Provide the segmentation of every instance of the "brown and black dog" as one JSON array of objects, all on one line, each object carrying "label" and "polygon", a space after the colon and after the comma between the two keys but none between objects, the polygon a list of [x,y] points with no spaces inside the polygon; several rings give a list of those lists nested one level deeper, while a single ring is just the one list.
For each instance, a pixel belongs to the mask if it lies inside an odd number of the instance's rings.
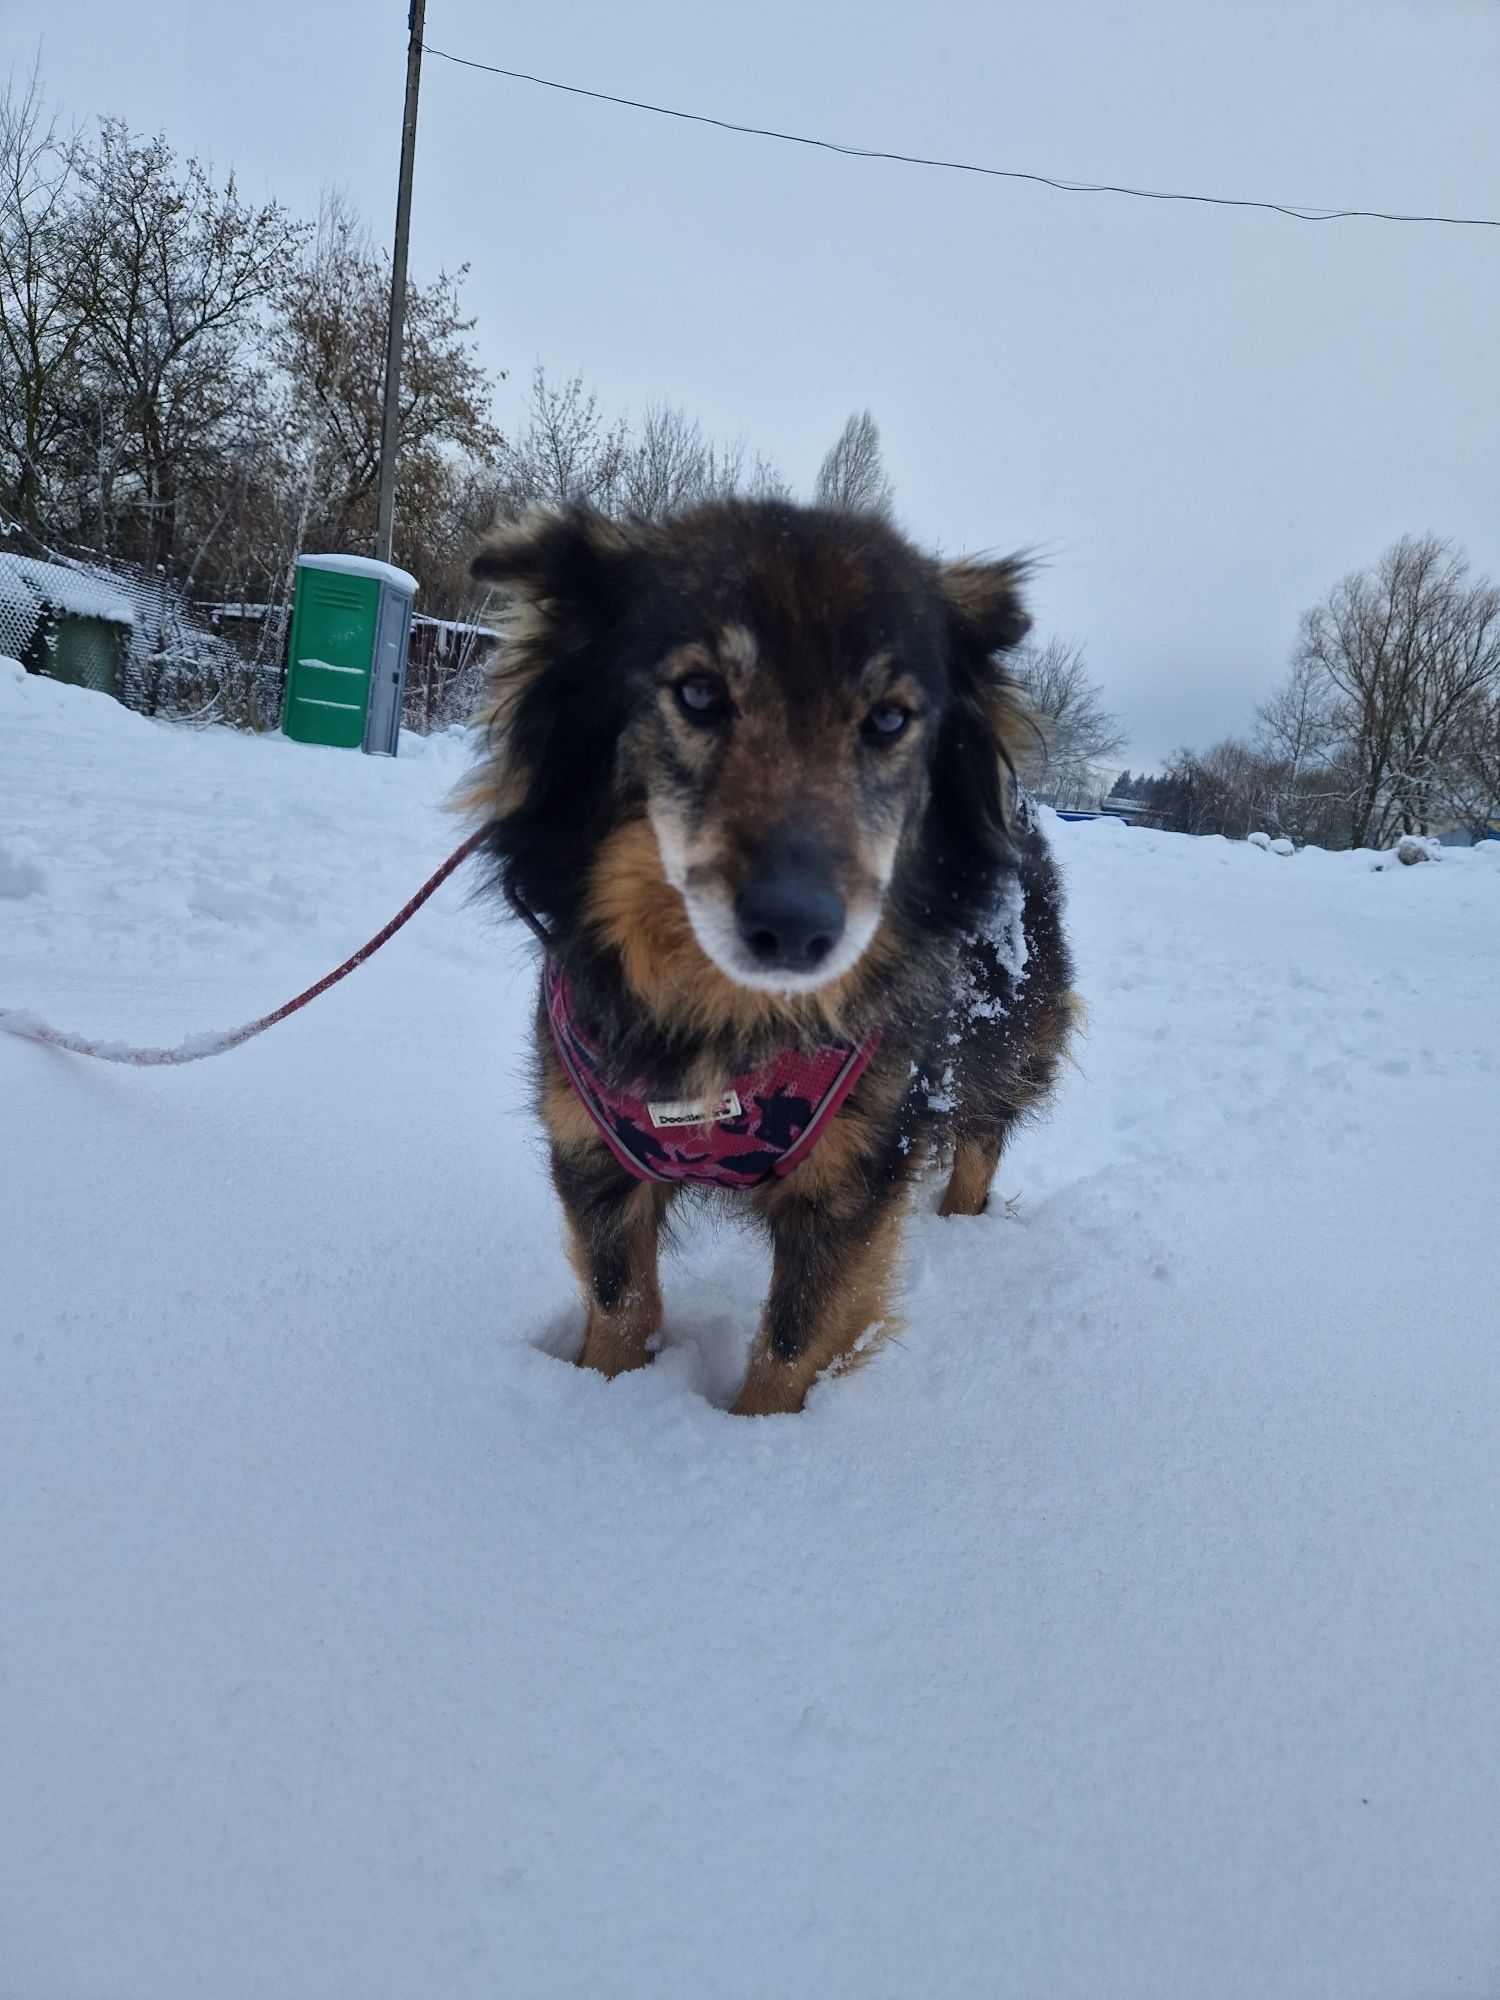
[{"label": "brown and black dog", "polygon": [[580,509],[498,530],[474,563],[475,575],[503,587],[511,610],[484,717],[486,751],[465,800],[485,826],[498,888],[547,943],[537,1027],[540,1106],[588,1317],[581,1362],[610,1376],[649,1362],[659,1334],[658,1234],[685,1181],[743,1188],[731,1198],[770,1232],[775,1270],[736,1411],[798,1411],[816,1377],[862,1356],[888,1319],[907,1186],[927,1160],[949,1164],[942,1214],[978,1214],[1011,1127],[1050,1092],[1074,1017],[1058,880],[1043,838],[1015,784],[1015,755],[1026,721],[1000,659],[1028,631],[1019,561],[939,564],[881,520],[770,502],[720,501],[663,523],[615,523]]}]

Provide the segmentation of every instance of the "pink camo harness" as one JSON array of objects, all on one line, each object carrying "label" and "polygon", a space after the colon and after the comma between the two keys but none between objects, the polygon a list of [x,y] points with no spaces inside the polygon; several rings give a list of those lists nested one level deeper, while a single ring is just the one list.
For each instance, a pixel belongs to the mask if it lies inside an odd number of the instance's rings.
[{"label": "pink camo harness", "polygon": [[556,1052],[577,1095],[619,1164],[638,1179],[668,1183],[692,1182],[742,1191],[791,1172],[808,1154],[868,1066],[882,1038],[878,1026],[859,1046],[837,1040],[808,1051],[788,1048],[760,1067],[732,1079],[717,1104],[648,1099],[642,1088],[624,1088],[604,1073],[602,1053],[576,1022],[566,972],[549,957],[543,979],[548,1020]]}]

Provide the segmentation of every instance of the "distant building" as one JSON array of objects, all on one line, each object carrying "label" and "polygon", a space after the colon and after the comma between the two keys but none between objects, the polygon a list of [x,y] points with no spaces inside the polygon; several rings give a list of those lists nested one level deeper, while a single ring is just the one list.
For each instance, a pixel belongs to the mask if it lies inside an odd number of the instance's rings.
[{"label": "distant building", "polygon": [[1069,822],[1088,821],[1107,817],[1118,819],[1127,824],[1138,824],[1150,818],[1151,808],[1139,800],[1109,796],[1096,808],[1058,810],[1058,817]]},{"label": "distant building", "polygon": [[0,551],[0,652],[20,660],[29,671],[119,697],[122,662],[136,616],[133,604],[108,571],[71,566]]},{"label": "distant building", "polygon": [[1133,797],[1118,797],[1110,796],[1103,802],[1100,809],[1101,813],[1121,818],[1132,824],[1142,821],[1150,816],[1152,809],[1148,803]]}]

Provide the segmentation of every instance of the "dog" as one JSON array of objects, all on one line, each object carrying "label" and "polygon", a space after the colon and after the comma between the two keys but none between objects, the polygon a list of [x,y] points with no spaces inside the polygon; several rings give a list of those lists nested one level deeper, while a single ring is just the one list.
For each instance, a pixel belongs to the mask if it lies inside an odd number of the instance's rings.
[{"label": "dog", "polygon": [[479,719],[484,747],[463,801],[482,826],[491,884],[545,944],[535,1026],[539,1109],[587,1316],[580,1362],[610,1377],[650,1362],[661,1330],[658,1242],[673,1203],[696,1184],[719,1189],[770,1234],[774,1271],[735,1412],[798,1412],[815,1380],[862,1360],[890,1324],[890,1301],[907,1190],[926,1163],[947,1167],[942,1215],[980,1214],[1009,1133],[1051,1093],[1075,1015],[1059,876],[1015,772],[1029,723],[1003,658],[1028,632],[1023,560],[943,563],[920,552],[883,519],[770,501],[723,500],[660,522],[618,522],[579,507],[497,529],[473,561],[473,575],[504,593],[504,635]]}]

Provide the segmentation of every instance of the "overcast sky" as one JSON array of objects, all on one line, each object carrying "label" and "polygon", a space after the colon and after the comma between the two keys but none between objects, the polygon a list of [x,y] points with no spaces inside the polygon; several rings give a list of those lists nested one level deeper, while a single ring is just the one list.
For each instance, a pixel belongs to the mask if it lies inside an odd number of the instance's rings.
[{"label": "overcast sky", "polygon": [[[902,522],[920,541],[953,552],[1037,545],[1048,557],[1035,597],[1040,628],[1080,639],[1127,728],[1136,765],[1244,725],[1287,661],[1301,608],[1404,531],[1440,530],[1500,574],[1500,231],[1293,223],[1264,215],[1124,201],[848,159],[679,124],[453,68],[429,56],[424,77],[412,243],[415,275],[467,261],[484,360],[510,374],[497,399],[502,424],[516,419],[533,359],[584,375],[611,409],[667,398],[766,452],[801,490],[851,407],[870,406],[880,422]],[[490,7],[477,0],[429,0],[427,41],[438,48],[630,96],[847,141],[1076,177],[1311,202],[1500,216],[1500,5],[1494,0],[1190,0],[816,4],[779,0],[730,9],[690,0]],[[325,184],[345,186],[384,238],[391,223],[405,56],[405,0],[267,0],[231,8],[179,0],[4,0],[2,54],[25,67],[39,47],[49,94],[76,117],[111,111],[308,212]]]}]

